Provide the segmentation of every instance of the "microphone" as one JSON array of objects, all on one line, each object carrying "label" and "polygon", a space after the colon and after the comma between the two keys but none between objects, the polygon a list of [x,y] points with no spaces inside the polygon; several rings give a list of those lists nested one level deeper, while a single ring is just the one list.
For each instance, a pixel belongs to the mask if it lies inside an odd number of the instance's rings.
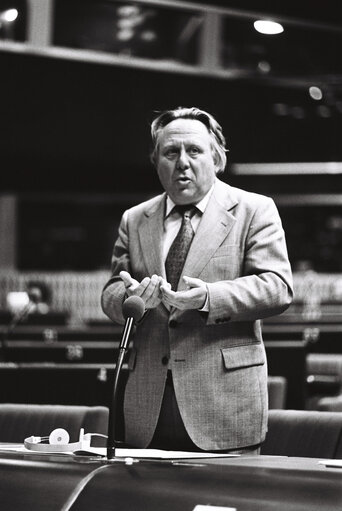
[{"label": "microphone", "polygon": [[124,330],[120,344],[119,349],[127,349],[129,337],[133,323],[140,320],[144,314],[145,310],[145,305],[143,300],[138,296],[132,296],[127,298],[123,304],[122,310],[125,321],[126,319]]},{"label": "microphone", "polygon": [[143,317],[145,310],[145,305],[143,300],[138,296],[132,296],[127,298],[123,304],[122,311],[125,319],[125,323],[119,347],[119,352],[115,370],[114,383],[111,406],[109,412],[107,451],[107,459],[113,459],[115,456],[117,419],[118,387],[119,380],[123,363],[124,357],[127,351],[130,335],[133,325]]}]

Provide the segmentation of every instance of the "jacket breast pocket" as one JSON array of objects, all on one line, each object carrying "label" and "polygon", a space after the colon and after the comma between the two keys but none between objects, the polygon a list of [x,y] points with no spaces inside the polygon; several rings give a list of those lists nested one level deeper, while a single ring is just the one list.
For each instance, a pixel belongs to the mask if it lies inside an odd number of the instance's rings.
[{"label": "jacket breast pocket", "polygon": [[226,370],[234,370],[242,368],[246,368],[256,366],[264,365],[266,361],[265,353],[262,345],[259,343],[257,344],[253,344],[240,346],[236,346],[228,348],[222,349],[221,350],[224,366]]},{"label": "jacket breast pocket", "polygon": [[200,276],[201,279],[208,282],[224,280],[231,280],[240,276],[242,271],[243,261],[243,253],[238,245],[225,245],[220,247],[213,255],[206,266],[203,270]]}]

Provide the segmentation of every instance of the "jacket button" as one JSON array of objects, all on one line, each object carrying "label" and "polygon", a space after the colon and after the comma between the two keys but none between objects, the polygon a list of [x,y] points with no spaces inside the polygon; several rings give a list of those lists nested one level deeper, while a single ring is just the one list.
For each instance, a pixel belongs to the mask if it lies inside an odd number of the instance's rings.
[{"label": "jacket button", "polygon": [[169,357],[167,356],[163,356],[161,360],[161,361],[163,365],[167,365],[169,360]]},{"label": "jacket button", "polygon": [[177,326],[177,321],[175,320],[171,320],[169,323],[169,327],[172,328],[176,328]]}]

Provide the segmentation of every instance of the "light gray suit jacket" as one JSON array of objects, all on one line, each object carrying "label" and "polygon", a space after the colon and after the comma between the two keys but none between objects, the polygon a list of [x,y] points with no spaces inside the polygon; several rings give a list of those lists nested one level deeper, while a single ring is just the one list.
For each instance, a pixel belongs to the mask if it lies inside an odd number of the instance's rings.
[{"label": "light gray suit jacket", "polygon": [[[267,366],[259,319],[283,312],[292,301],[292,278],[282,226],[277,210],[272,199],[234,188],[216,179],[215,186],[192,243],[183,271],[184,275],[200,278],[208,284],[210,312],[169,310],[162,304],[146,313],[137,328],[129,362],[130,371],[124,402],[127,443],[140,447],[146,447],[152,439],[160,411],[167,370],[172,369],[175,391],[180,412],[189,435],[197,446],[206,450],[233,449],[256,444],[264,440],[267,424]],[[162,243],[165,193],[124,212],[112,258],[112,277],[105,287],[102,296],[103,311],[114,321],[123,323],[122,304],[125,298],[125,289],[118,275],[121,270],[129,271],[137,281],[154,274],[166,276],[162,256]],[[181,278],[178,290],[185,287]]]}]

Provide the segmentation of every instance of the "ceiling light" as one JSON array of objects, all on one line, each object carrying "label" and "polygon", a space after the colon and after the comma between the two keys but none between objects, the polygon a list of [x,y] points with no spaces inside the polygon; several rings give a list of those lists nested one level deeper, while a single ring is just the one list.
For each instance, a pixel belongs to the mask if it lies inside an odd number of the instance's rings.
[{"label": "ceiling light", "polygon": [[134,35],[134,30],[127,28],[123,29],[122,29],[117,32],[116,36],[119,41],[128,41],[132,39]]},{"label": "ceiling light", "polygon": [[271,70],[271,66],[269,62],[262,60],[264,61],[259,61],[257,66],[258,70],[259,71],[264,74],[266,74],[270,72]]},{"label": "ceiling light", "polygon": [[282,33],[284,30],[283,26],[279,23],[268,20],[258,20],[254,22],[254,26],[255,30],[259,32],[259,33],[271,35],[278,34]]},{"label": "ceiling light", "polygon": [[317,100],[317,101],[321,100],[323,96],[322,91],[319,87],[315,86],[311,86],[309,89],[309,93],[312,99]]},{"label": "ceiling light", "polygon": [[148,42],[152,42],[157,39],[157,35],[154,31],[150,30],[144,30],[143,32],[142,30],[140,37],[143,41]]},{"label": "ceiling light", "polygon": [[123,5],[119,7],[118,6],[117,11],[118,15],[124,17],[133,17],[138,15],[139,13],[140,15],[140,7],[135,5]]}]

